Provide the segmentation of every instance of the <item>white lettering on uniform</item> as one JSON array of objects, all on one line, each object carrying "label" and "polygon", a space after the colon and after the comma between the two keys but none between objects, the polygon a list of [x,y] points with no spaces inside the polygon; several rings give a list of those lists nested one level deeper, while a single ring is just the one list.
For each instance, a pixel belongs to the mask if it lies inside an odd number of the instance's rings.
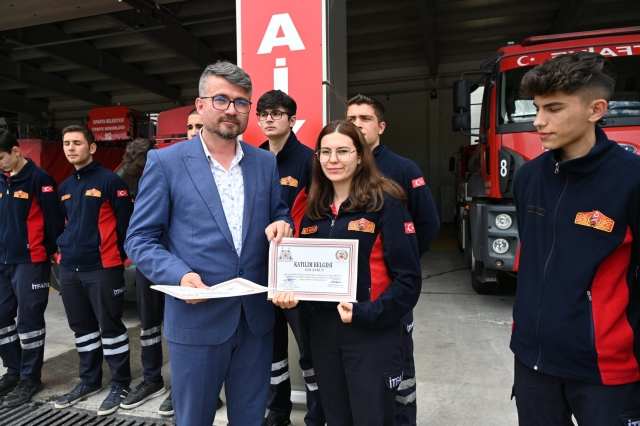
[{"label": "white lettering on uniform", "polygon": [[[288,46],[291,51],[305,50],[305,47],[293,22],[289,14],[285,13],[286,14],[277,14],[272,16],[259,48],[257,54],[267,54],[271,53],[273,48],[279,46]],[[283,36],[278,38],[278,33],[280,29],[282,29]]]}]

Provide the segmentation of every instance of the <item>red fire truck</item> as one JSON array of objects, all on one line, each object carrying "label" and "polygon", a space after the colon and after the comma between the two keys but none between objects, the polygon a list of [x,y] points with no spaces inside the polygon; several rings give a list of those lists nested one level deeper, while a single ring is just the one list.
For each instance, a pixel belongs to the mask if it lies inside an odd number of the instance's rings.
[{"label": "red fire truck", "polygon": [[[533,122],[537,113],[532,100],[522,99],[519,94],[520,82],[525,73],[534,66],[558,55],[579,51],[596,52],[610,59],[617,69],[618,77],[614,93],[605,116],[599,123],[611,139],[619,143],[622,148],[640,155],[640,27],[543,36],[527,38],[520,44],[503,47],[494,55],[483,62],[478,70],[466,72],[454,84],[454,114],[452,122],[453,130],[477,139],[477,144],[461,149],[451,161],[450,168],[457,175],[456,220],[460,247],[464,250],[471,273],[471,284],[475,291],[482,294],[495,292],[504,273],[514,274],[518,271],[519,241],[512,189],[514,176],[521,165],[541,154],[543,150]],[[471,134],[470,94],[480,86],[484,87],[478,134]],[[464,75],[475,76],[475,84]]]}]

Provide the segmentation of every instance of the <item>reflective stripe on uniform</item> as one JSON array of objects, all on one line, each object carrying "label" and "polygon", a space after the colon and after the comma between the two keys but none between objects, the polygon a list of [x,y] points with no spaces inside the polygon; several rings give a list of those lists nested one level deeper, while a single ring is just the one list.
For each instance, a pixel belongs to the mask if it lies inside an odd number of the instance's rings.
[{"label": "reflective stripe on uniform", "polygon": [[125,332],[124,334],[114,338],[102,338],[102,341],[104,345],[112,345],[116,343],[122,342],[128,338],[128,334]]},{"label": "reflective stripe on uniform", "polygon": [[140,341],[141,346],[150,346],[161,342],[162,338],[161,336],[157,336],[157,337],[151,339],[143,340]]},{"label": "reflective stripe on uniform", "polygon": [[1,339],[0,340],[0,345],[2,345],[10,343],[19,339],[17,334],[12,334],[14,335]]},{"label": "reflective stripe on uniform", "polygon": [[24,340],[32,338],[39,336],[46,334],[45,333],[46,328],[43,328],[43,329],[35,331],[24,333],[20,333],[18,334],[20,339]]},{"label": "reflective stripe on uniform", "polygon": [[97,332],[91,333],[80,337],[75,339],[76,345],[80,343],[82,343],[98,337],[100,336],[100,332],[98,330]]},{"label": "reflective stripe on uniform", "polygon": [[31,343],[25,344],[24,345],[21,341],[21,348],[24,349],[32,349],[40,347],[44,345],[44,339]]},{"label": "reflective stripe on uniform", "polygon": [[96,349],[100,347],[101,347],[102,343],[101,344],[100,340],[89,345],[81,347],[77,347],[77,351],[80,352],[88,352]]},{"label": "reflective stripe on uniform", "polygon": [[416,385],[416,379],[414,378],[410,378],[412,379],[408,379],[401,382],[397,390],[400,391],[406,389],[407,389]]},{"label": "reflective stripe on uniform", "polygon": [[302,370],[302,374],[304,378],[305,377],[315,376],[315,372],[313,368],[306,370]]},{"label": "reflective stripe on uniform", "polygon": [[270,384],[273,385],[277,385],[286,380],[290,378],[289,373],[288,371],[283,374],[277,377],[272,377],[270,381]]},{"label": "reflective stripe on uniform", "polygon": [[13,325],[0,329],[0,335],[3,334],[5,334],[12,331],[16,330],[16,326],[14,323]]},{"label": "reflective stripe on uniform", "polygon": [[288,359],[283,359],[285,360],[276,363],[272,363],[271,370],[271,371],[275,371],[285,367],[288,366]]},{"label": "reflective stripe on uniform", "polygon": [[103,349],[103,352],[105,356],[112,355],[114,355],[129,351],[129,344],[125,345],[115,349]]},{"label": "reflective stripe on uniform", "polygon": [[405,397],[400,396],[396,395],[396,401],[404,405],[406,405],[416,400],[416,393],[415,391]]},{"label": "reflective stripe on uniform", "polygon": [[310,392],[311,391],[316,391],[318,390],[318,386],[317,383],[306,383],[306,385]]},{"label": "reflective stripe on uniform", "polygon": [[140,337],[149,336],[153,334],[161,331],[161,326],[157,326],[146,330],[141,330]]}]

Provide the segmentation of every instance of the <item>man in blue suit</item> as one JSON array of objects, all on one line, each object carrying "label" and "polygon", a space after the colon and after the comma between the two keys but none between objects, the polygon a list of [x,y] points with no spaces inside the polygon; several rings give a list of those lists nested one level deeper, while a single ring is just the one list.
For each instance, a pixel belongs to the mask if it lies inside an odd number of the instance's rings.
[{"label": "man in blue suit", "polygon": [[[203,119],[204,127],[196,137],[165,149],[150,151],[139,189],[125,247],[130,258],[149,280],[158,284],[205,288],[239,276],[262,285],[267,285],[269,239],[277,242],[292,234],[292,221],[286,205],[281,199],[281,188],[274,154],[238,141],[238,136],[246,129],[251,105],[251,80],[243,70],[228,62],[219,62],[207,67],[201,76],[196,107]],[[164,334],[169,343],[176,423],[181,426],[209,426],[214,422],[217,398],[224,381],[230,423],[237,426],[260,426],[263,420],[270,380],[274,317],[273,307],[264,294],[187,302],[171,297],[166,297]],[[167,249],[160,242],[163,234],[168,238]]]}]

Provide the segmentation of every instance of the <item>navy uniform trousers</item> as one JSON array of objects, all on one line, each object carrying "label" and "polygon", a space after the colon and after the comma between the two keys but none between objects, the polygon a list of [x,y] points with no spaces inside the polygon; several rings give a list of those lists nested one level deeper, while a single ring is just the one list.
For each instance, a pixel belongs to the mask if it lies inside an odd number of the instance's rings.
[{"label": "navy uniform trousers", "polygon": [[520,426],[573,426],[572,413],[579,426],[640,426],[640,382],[618,385],[603,385],[556,377],[534,370],[515,358],[513,396],[515,396]]},{"label": "navy uniform trousers", "polygon": [[136,282],[137,304],[141,325],[141,332],[140,336],[141,348],[141,358],[143,369],[144,380],[148,382],[159,382],[163,380],[161,373],[163,362],[161,326],[164,314],[164,293],[151,289],[150,286],[154,284],[150,281],[138,270],[136,270]]},{"label": "navy uniform trousers", "polygon": [[394,422],[396,392],[402,380],[402,336],[400,323],[383,329],[374,329],[343,323],[337,310],[315,307],[312,315],[311,332],[311,344],[315,369],[317,374],[319,389],[328,426],[392,426]]},{"label": "navy uniform trousers", "polygon": [[403,327],[403,338],[402,342],[403,356],[403,379],[398,388],[396,396],[395,411],[395,426],[416,426],[417,419],[416,384],[414,355],[413,330],[414,326],[413,311],[411,311],[401,320]]},{"label": "navy uniform trousers", "polygon": [[[20,380],[40,379],[43,362],[45,335],[45,324],[44,313],[48,303],[51,269],[49,260],[37,263],[13,264],[0,265],[0,356],[9,374],[20,375]],[[15,320],[18,315],[17,326]]]},{"label": "navy uniform trousers", "polygon": [[288,362],[288,323],[294,335],[300,354],[299,363],[306,386],[307,412],[304,419],[307,426],[320,426],[325,424],[325,420],[312,361],[310,339],[311,312],[307,306],[300,306],[294,309],[283,309],[275,306],[274,344],[271,371],[270,391],[267,406],[270,410],[267,417],[271,421],[275,423],[282,422],[289,420],[292,409],[291,396],[291,385]]},{"label": "navy uniform trousers", "polygon": [[83,384],[93,386],[102,385],[102,370],[103,354],[111,373],[111,385],[128,387],[131,381],[129,341],[127,331],[122,321],[125,288],[123,272],[125,268],[119,267],[77,272],[60,267],[60,289],[69,325],[75,335],[76,347],[80,357],[79,376]]}]

